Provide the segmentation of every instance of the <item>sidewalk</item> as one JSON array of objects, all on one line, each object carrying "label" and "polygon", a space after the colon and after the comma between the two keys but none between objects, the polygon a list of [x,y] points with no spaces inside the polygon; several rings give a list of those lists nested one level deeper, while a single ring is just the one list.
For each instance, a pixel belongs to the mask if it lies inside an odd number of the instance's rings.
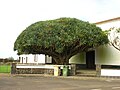
[{"label": "sidewalk", "polygon": [[11,75],[12,74],[6,73],[0,73],[0,77],[10,77]]},{"label": "sidewalk", "polygon": [[112,80],[120,80],[120,76],[119,78],[117,77],[98,77],[84,76],[57,76],[42,74],[10,74],[0,73],[0,77],[48,77],[55,78],[68,79],[73,79],[86,80],[109,80],[107,79]]},{"label": "sidewalk", "polygon": [[112,80],[120,80],[120,76],[119,78],[117,77],[98,77],[84,76],[56,76],[43,74],[14,74],[16,75],[12,75],[10,76],[19,77],[48,77],[55,78],[68,79],[73,79],[86,80],[109,80],[107,79]]}]

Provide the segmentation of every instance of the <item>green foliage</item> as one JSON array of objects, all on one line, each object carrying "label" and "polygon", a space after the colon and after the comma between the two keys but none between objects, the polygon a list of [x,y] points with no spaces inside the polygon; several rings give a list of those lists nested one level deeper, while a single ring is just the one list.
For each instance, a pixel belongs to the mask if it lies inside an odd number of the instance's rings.
[{"label": "green foliage", "polygon": [[[15,42],[14,46],[14,50],[18,50],[18,54],[28,54],[30,53],[35,54],[39,54],[43,53],[51,56],[55,59],[58,59],[55,61],[60,61],[60,59],[63,63],[67,63],[69,58],[73,55],[74,55],[80,52],[86,51],[90,48],[92,48],[108,43],[107,35],[98,27],[96,27],[96,25],[76,19],[77,18],[60,18],[58,19],[45,21],[41,21],[33,24],[26,28],[19,36]],[[62,61],[63,59],[64,61],[64,62]]]},{"label": "green foliage", "polygon": [[12,57],[10,57],[6,59],[10,60],[14,60],[14,58]]},{"label": "green foliage", "polygon": [[11,70],[11,66],[9,65],[0,65],[0,73],[10,73]]}]

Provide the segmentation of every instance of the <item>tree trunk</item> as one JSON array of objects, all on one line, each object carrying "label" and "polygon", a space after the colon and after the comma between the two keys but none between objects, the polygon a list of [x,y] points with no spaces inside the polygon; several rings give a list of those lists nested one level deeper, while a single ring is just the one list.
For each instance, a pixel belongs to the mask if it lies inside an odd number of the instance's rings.
[{"label": "tree trunk", "polygon": [[55,59],[56,64],[61,65],[68,65],[69,63],[69,59],[67,57],[63,56],[58,56],[60,57],[53,57],[54,61]]}]

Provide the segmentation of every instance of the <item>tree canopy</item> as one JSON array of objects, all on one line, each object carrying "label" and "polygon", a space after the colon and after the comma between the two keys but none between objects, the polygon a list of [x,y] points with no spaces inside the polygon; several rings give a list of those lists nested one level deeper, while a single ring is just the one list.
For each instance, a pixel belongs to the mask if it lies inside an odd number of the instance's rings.
[{"label": "tree canopy", "polygon": [[99,47],[97,46],[103,45],[108,43],[108,39],[106,34],[98,27],[94,24],[89,24],[91,23],[83,21],[75,18],[60,18],[58,19],[53,20],[41,21],[37,22],[29,26],[19,35],[14,44],[14,50],[17,50],[18,54],[44,54],[52,56],[54,60],[55,60],[57,64],[68,64],[69,60],[69,58],[78,53],[90,50],[92,48]]}]

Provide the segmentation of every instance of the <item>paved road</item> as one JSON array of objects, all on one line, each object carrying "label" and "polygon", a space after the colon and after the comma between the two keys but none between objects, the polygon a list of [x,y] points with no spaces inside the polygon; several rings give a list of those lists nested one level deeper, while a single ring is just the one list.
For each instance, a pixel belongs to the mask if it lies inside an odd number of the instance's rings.
[{"label": "paved road", "polygon": [[65,78],[48,77],[40,76],[42,77],[22,77],[18,76],[16,77],[0,77],[0,90],[120,90],[120,80],[116,80],[108,79],[104,80],[92,79],[85,79],[87,80],[81,79]]}]

